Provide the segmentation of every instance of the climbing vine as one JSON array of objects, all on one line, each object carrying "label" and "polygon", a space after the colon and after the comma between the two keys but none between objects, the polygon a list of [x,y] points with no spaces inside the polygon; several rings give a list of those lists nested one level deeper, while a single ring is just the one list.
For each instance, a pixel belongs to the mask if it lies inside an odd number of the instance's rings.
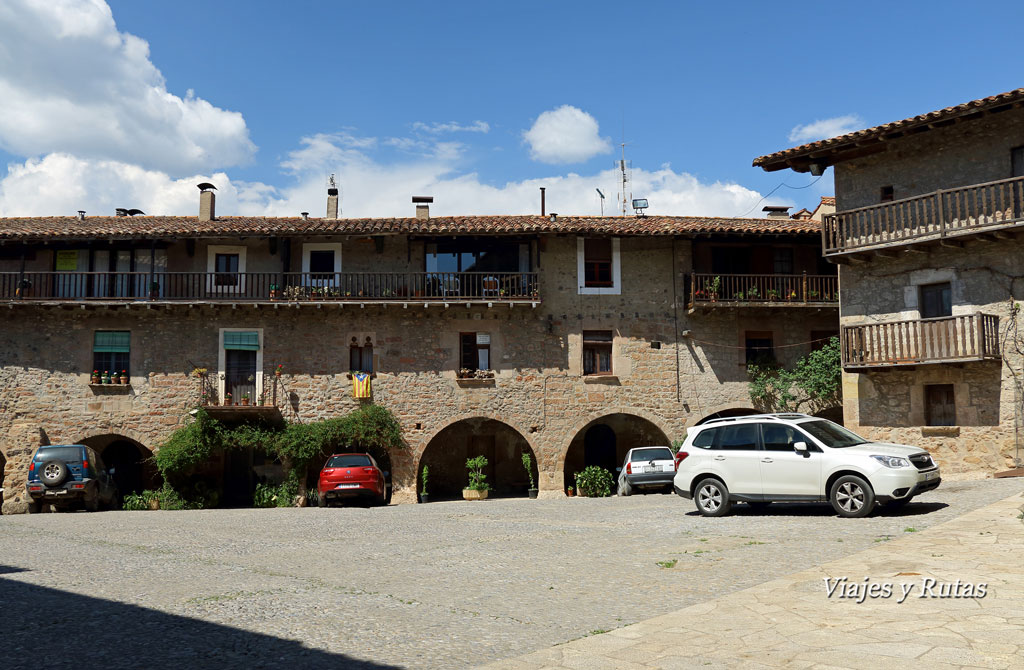
[{"label": "climbing vine", "polygon": [[813,413],[838,405],[841,400],[841,357],[838,337],[832,337],[824,346],[799,359],[793,369],[787,370],[774,363],[752,363],[748,365],[749,389],[750,398],[756,407],[763,411],[794,411],[807,410]]}]

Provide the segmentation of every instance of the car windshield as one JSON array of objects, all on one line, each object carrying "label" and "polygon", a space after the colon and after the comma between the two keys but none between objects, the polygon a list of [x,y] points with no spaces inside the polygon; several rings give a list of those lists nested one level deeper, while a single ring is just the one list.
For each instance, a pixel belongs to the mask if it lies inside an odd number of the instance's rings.
[{"label": "car windshield", "polygon": [[82,452],[81,447],[71,446],[64,446],[62,447],[48,447],[39,449],[35,458],[38,461],[59,460],[67,462],[70,461],[82,461]]},{"label": "car windshield", "polygon": [[653,448],[648,448],[634,449],[630,457],[630,462],[645,462],[653,460],[673,460],[673,456],[670,449],[663,447],[657,447]]},{"label": "car windshield", "polygon": [[833,448],[842,448],[868,443],[866,439],[839,425],[827,420],[815,420],[798,424],[800,428],[827,446]]},{"label": "car windshield", "polygon": [[337,455],[330,458],[325,467],[333,468],[348,467],[362,467],[371,466],[372,464],[368,456],[360,454],[346,454],[344,455]]}]

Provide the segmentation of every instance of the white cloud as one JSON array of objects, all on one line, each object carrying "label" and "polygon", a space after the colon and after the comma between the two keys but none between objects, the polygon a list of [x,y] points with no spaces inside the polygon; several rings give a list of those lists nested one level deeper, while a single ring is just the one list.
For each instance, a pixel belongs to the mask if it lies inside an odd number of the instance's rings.
[{"label": "white cloud", "polygon": [[842,116],[820,120],[804,125],[798,125],[791,130],[788,136],[790,142],[810,142],[846,134],[864,127],[864,120],[854,114]]},{"label": "white cloud", "polygon": [[577,163],[583,162],[599,154],[611,152],[612,148],[609,139],[600,137],[598,123],[594,117],[578,108],[568,105],[564,105],[556,109],[547,111],[539,115],[531,128],[523,133],[523,137],[530,147],[531,158],[544,163],[553,164]]},{"label": "white cloud", "polygon": [[148,42],[117,30],[110,9],[103,0],[4,0],[0,5],[0,133],[0,148],[19,156],[36,157],[55,152],[65,152],[89,159],[125,162],[178,174],[248,162],[256,151],[241,113],[219,109],[189,90],[183,98],[168,92],[162,73],[150,62]]},{"label": "white cloud", "polygon": [[[618,211],[616,194],[620,173],[611,169],[585,175],[571,173],[494,185],[483,182],[477,174],[458,172],[459,157],[438,147],[428,154],[385,164],[368,154],[379,143],[347,132],[309,136],[282,162],[291,183],[280,187],[258,182],[239,182],[223,172],[174,178],[163,172],[116,161],[80,158],[58,153],[8,166],[8,175],[0,180],[0,216],[71,215],[80,208],[91,214],[113,214],[115,207],[137,207],[152,215],[195,215],[198,211],[197,183],[208,180],[218,186],[217,212],[221,215],[295,215],[304,210],[323,217],[326,207],[326,175],[335,173],[342,191],[342,214],[348,217],[412,216],[414,210],[410,202],[411,195],[433,195],[436,199],[431,211],[436,215],[503,214],[539,214],[539,186],[547,187],[548,210],[565,215],[598,215],[601,209],[595,187],[606,194],[605,213],[611,215]],[[761,194],[733,183],[702,183],[686,172],[677,172],[667,165],[652,171],[634,169],[631,194],[651,200],[648,214],[733,216],[750,208]]]},{"label": "white cloud", "polygon": [[435,134],[446,132],[459,132],[488,133],[490,129],[490,125],[483,121],[477,120],[472,123],[467,125],[463,125],[453,121],[446,123],[437,123],[429,124],[421,122],[415,122],[412,126],[414,130]]}]

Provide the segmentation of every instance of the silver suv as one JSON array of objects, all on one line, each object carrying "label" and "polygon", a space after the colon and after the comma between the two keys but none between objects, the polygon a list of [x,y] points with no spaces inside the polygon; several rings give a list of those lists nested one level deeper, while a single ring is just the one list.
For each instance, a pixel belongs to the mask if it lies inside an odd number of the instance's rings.
[{"label": "silver suv", "polygon": [[916,495],[939,486],[941,479],[938,467],[927,452],[916,447],[869,441],[830,421],[801,414],[765,414],[712,420],[690,429],[677,457],[678,468],[673,483],[675,491],[682,497],[695,500],[698,512],[706,516],[721,516],[728,512],[733,502],[744,502],[756,507],[776,501],[828,501],[841,517],[863,517],[871,513],[877,502],[894,507],[905,505]]}]

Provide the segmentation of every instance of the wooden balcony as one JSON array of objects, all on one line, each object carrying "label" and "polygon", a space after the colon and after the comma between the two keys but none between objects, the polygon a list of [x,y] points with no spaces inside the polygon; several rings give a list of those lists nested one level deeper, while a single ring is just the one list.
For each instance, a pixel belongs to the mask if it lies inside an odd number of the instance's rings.
[{"label": "wooden balcony", "polygon": [[841,340],[843,368],[850,370],[869,368],[886,368],[913,365],[990,360],[1000,360],[999,329],[999,316],[976,313],[969,315],[879,323],[843,327]]},{"label": "wooden balcony", "polygon": [[1024,226],[1024,176],[946,190],[940,190],[929,194],[826,215],[822,227],[824,256],[834,256],[893,247],[946,240]]},{"label": "wooden balcony", "polygon": [[837,276],[833,275],[781,274],[762,275],[744,274],[718,274],[694,273],[691,278],[690,308],[747,307],[751,306],[766,307],[836,307],[839,301]]},{"label": "wooden balcony", "polygon": [[537,272],[498,273],[494,272],[425,273],[205,273],[173,272],[159,273],[59,272],[0,273],[0,301],[91,302],[122,302],[143,301],[177,303],[303,302],[406,303],[420,302],[451,303],[513,303],[540,304]]}]

